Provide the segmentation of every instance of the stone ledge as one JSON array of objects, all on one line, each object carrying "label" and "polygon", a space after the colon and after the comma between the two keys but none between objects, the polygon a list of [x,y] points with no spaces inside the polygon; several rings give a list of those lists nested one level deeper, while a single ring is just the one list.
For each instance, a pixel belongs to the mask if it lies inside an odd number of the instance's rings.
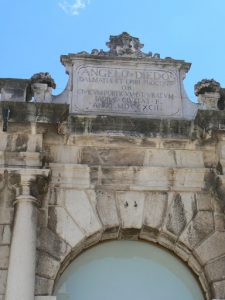
[{"label": "stone ledge", "polygon": [[56,296],[37,296],[36,295],[35,300],[56,300]]},{"label": "stone ledge", "polygon": [[[44,103],[27,102],[0,101],[0,111],[4,108],[9,108],[10,110],[9,119],[9,123],[12,122],[22,123],[26,122],[43,123],[56,123],[64,121],[68,117],[69,109],[69,105],[67,104]],[[2,114],[0,114],[0,121],[2,121]]]},{"label": "stone ledge", "polygon": [[63,188],[85,188],[102,186],[124,190],[129,187],[129,190],[142,190],[167,191],[171,190],[178,191],[200,191],[206,188],[205,177],[209,174],[209,169],[205,168],[170,168],[166,167],[132,166],[127,167],[121,166],[92,166],[77,164],[69,164],[51,163],[50,168],[52,171],[52,178],[51,185]]},{"label": "stone ledge", "polygon": [[183,119],[158,119],[139,117],[139,118],[123,116],[109,116],[101,115],[97,116],[89,115],[70,115],[68,119],[68,129],[69,133],[82,134],[96,134],[109,133],[113,135],[124,134],[131,136],[144,136],[155,137],[159,136],[166,137],[191,137],[192,133],[192,121]]}]

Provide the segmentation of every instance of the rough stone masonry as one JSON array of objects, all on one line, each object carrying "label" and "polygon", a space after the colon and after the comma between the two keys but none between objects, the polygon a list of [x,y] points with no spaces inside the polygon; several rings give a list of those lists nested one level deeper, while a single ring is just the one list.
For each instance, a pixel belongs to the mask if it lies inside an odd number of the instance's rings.
[{"label": "rough stone masonry", "polygon": [[62,55],[61,60],[69,76],[68,83],[63,93],[57,96],[51,95],[56,83],[48,73],[37,73],[29,79],[0,79],[0,101],[1,111],[0,150],[0,300],[53,300],[54,285],[69,263],[86,248],[110,239],[127,239],[144,240],[160,245],[181,259],[189,268],[198,281],[207,300],[225,299],[225,224],[224,220],[225,198],[225,92],[217,81],[205,79],[196,84],[195,91],[199,103],[193,103],[188,99],[183,86],[183,80],[190,67],[190,63],[170,58],[161,59],[159,54],[143,53],[140,41],[126,33],[116,36],[110,36],[109,51],[93,49],[91,53],[83,52],[76,54]]}]

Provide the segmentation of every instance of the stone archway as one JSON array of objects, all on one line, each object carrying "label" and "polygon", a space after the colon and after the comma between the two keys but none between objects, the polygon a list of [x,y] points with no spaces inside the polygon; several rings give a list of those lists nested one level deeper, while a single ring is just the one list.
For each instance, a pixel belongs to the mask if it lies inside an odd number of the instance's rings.
[{"label": "stone archway", "polygon": [[141,239],[156,243],[169,250],[182,259],[197,276],[207,299],[222,298],[219,293],[224,283],[223,277],[225,272],[221,267],[216,267],[224,261],[225,247],[225,232],[217,219],[217,215],[214,209],[214,199],[209,193],[173,192],[115,191],[100,190],[96,191],[90,189],[82,190],[64,190],[60,189],[55,192],[56,204],[49,206],[49,219],[48,228],[42,228],[39,235],[37,272],[36,281],[36,295],[52,295],[54,283],[69,263],[85,249],[102,241],[110,239]]}]

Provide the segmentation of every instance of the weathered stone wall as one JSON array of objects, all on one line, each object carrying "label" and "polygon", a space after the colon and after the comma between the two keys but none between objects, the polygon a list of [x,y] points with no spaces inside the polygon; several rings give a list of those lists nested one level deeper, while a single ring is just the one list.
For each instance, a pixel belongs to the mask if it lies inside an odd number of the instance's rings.
[{"label": "weathered stone wall", "polygon": [[[92,126],[95,121],[81,118],[74,126],[83,122],[83,127],[87,126],[86,132],[77,134],[72,132],[60,137],[52,133],[46,137],[44,144],[45,149],[48,154],[49,165],[52,172],[49,194],[48,218],[48,224],[40,229],[39,242],[38,246],[39,256],[37,267],[37,293],[51,293],[55,280],[74,257],[84,249],[98,242],[109,239],[144,239],[158,244],[170,250],[186,262],[197,276],[208,299],[212,296],[219,298],[224,298],[222,268],[218,273],[217,267],[221,262],[225,253],[224,238],[225,238],[223,204],[217,193],[215,185],[221,175],[218,175],[217,168],[220,158],[218,152],[218,140],[212,137],[188,139],[196,130],[176,134],[177,126],[173,131],[153,137],[155,131],[136,132],[136,136],[122,133],[122,125],[120,133],[111,131],[104,132],[104,127],[99,125],[95,135]],[[41,280],[46,282],[46,289],[42,291],[40,287]],[[148,126],[154,125],[154,121],[149,121]],[[64,123],[64,130],[69,128]]]},{"label": "weathered stone wall", "polygon": [[36,103],[29,103],[26,113],[26,120],[19,114],[24,107],[19,105],[11,107],[12,115],[18,110],[17,118],[9,120],[8,131],[0,133],[1,143],[1,177],[0,216],[1,227],[0,266],[0,295],[4,296],[6,284],[11,233],[13,227],[14,211],[13,201],[20,190],[20,176],[11,170],[39,168],[48,168],[52,171],[48,179],[37,178],[30,192],[42,203],[38,210],[37,252],[36,269],[36,296],[52,295],[55,283],[68,264],[85,249],[99,242],[111,239],[140,239],[155,243],[171,251],[187,264],[199,280],[207,299],[225,299],[225,271],[224,267],[225,245],[223,170],[225,147],[223,125],[223,112],[210,112],[211,122],[206,121],[210,114],[206,111],[200,112],[194,120],[165,121],[108,117],[62,117],[62,106],[56,107],[46,116],[39,115],[38,122],[28,122],[30,111],[38,111]]},{"label": "weathered stone wall", "polygon": [[38,176],[31,186],[31,193],[41,204],[38,209],[36,276],[36,291],[37,299],[46,299],[52,295],[55,283],[63,271],[72,260],[86,248],[106,240],[115,239],[142,239],[162,246],[181,258],[197,277],[207,299],[225,299],[225,267],[224,182],[225,150],[224,111],[199,111],[194,120],[161,120],[114,117],[68,116],[68,105],[54,104],[1,102],[1,107],[9,107],[11,112],[7,132],[0,132],[0,161],[1,165],[0,190],[0,300],[4,297],[6,284],[11,235],[15,213],[13,204],[21,189],[21,179],[19,174],[25,169],[49,169],[51,173],[48,180]]}]

